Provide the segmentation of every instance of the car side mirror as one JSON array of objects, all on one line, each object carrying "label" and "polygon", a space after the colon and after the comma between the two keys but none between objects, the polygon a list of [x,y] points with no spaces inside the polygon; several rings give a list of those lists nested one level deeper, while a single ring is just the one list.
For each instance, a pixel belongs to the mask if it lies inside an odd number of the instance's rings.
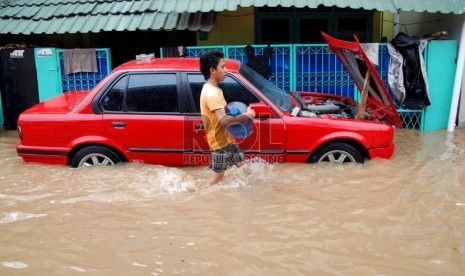
[{"label": "car side mirror", "polygon": [[261,118],[268,117],[272,117],[274,116],[274,112],[269,108],[269,106],[264,103],[260,103],[262,102],[258,103],[254,103],[250,104],[250,108],[254,110],[256,114],[256,117],[263,117]]}]

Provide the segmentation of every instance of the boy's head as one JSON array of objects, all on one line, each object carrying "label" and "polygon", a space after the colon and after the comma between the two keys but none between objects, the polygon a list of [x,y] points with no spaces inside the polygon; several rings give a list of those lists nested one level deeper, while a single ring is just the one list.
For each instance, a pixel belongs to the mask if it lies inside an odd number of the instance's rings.
[{"label": "boy's head", "polygon": [[210,69],[214,69],[216,70],[220,60],[224,58],[224,54],[221,51],[217,50],[209,50],[205,52],[204,52],[200,58],[200,70],[206,80],[210,79]]}]

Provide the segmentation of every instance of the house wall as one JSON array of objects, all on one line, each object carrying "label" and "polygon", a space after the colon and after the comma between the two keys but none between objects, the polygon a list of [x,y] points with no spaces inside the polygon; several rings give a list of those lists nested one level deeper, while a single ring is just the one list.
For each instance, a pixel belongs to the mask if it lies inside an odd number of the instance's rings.
[{"label": "house wall", "polygon": [[394,17],[392,13],[388,12],[376,12],[374,13],[373,24],[373,42],[379,42],[383,40],[389,41],[392,40],[393,34],[393,27]]},{"label": "house wall", "polygon": [[446,21],[448,16],[452,16],[447,14],[433,13],[406,12],[401,11],[399,14],[400,31],[405,33],[411,36],[417,36],[421,38],[425,35],[439,31],[450,31],[451,26],[447,26]]},{"label": "house wall", "polygon": [[424,35],[439,31],[447,31],[449,34],[448,39],[453,39],[459,41],[460,37],[463,20],[465,17],[465,15],[430,13],[406,12],[401,11],[399,15],[400,15],[400,19],[401,31],[406,33],[412,36],[413,35],[420,37],[424,36]]},{"label": "house wall", "polygon": [[[445,18],[445,25],[450,27],[449,38],[457,40],[458,44],[460,44],[461,29],[463,25],[465,19],[465,15],[450,15]],[[461,94],[460,99],[458,117],[458,127],[465,127],[465,78],[462,78]],[[460,47],[460,45],[457,46]],[[465,76],[465,70],[464,73]]]},{"label": "house wall", "polygon": [[240,8],[235,12],[222,12],[217,15],[215,27],[210,32],[206,33],[207,37],[206,39],[201,39],[202,34],[200,32],[197,37],[197,45],[201,46],[210,45],[222,45],[245,44],[254,44],[254,7],[249,7],[247,8]]},{"label": "house wall", "polygon": [[[384,12],[380,14],[379,18],[380,17],[377,21],[380,22],[380,27],[381,37],[385,37],[387,41],[391,41],[393,37],[394,29],[394,14],[390,12]],[[376,17],[374,21],[375,22],[376,22]]]},{"label": "house wall", "polygon": [[[197,36],[197,46],[217,45],[221,45],[254,44],[255,31],[254,28],[254,7],[248,7],[246,8],[240,8],[234,12],[222,12],[218,13],[215,26],[210,32],[206,33],[199,32]],[[393,27],[394,17],[392,13],[388,12],[375,12],[373,20],[373,42],[379,42],[384,36],[388,41],[393,39]]]}]

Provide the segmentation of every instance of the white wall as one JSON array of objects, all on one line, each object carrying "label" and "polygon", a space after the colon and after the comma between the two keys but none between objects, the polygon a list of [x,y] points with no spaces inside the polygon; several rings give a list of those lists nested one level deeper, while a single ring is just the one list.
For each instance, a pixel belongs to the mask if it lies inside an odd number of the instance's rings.
[{"label": "white wall", "polygon": [[463,15],[433,13],[405,12],[401,11],[400,14],[400,30],[405,33],[411,36],[416,35],[414,36],[422,37],[425,35],[439,31],[447,31],[449,34],[449,38],[459,40],[460,33],[462,24],[461,19]]}]

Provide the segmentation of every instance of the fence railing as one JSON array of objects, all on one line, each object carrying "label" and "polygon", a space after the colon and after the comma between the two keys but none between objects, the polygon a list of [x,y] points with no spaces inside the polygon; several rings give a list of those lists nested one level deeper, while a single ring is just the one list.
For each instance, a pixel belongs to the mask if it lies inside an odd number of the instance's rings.
[{"label": "fence railing", "polygon": [[[359,100],[359,94],[352,80],[335,55],[327,49],[327,44],[294,44],[292,45],[270,45],[273,50],[270,59],[270,63],[272,70],[272,75],[269,80],[285,91],[305,91],[320,92],[349,97]],[[186,55],[190,57],[199,57],[205,50],[212,49],[216,49],[221,50],[225,53],[225,57],[238,60],[244,63],[248,60],[244,49],[246,45],[218,45],[216,46],[203,46],[187,47]],[[424,110],[416,110],[404,109],[398,101],[393,97],[395,103],[398,109],[404,127],[410,129],[423,129],[423,124]],[[386,86],[389,90],[387,83],[389,64],[389,55],[386,44],[379,44],[379,53],[377,70]],[[268,45],[254,45],[255,55],[263,55],[264,48]],[[163,49],[160,54],[163,58]]]},{"label": "fence railing", "polygon": [[64,61],[63,50],[57,50],[58,54],[60,66],[60,70],[63,90],[63,92],[74,90],[90,90],[95,86],[109,74],[111,70],[111,62],[110,49],[106,48],[102,48],[100,49],[96,49],[96,53],[98,72],[95,73],[91,72],[83,72],[73,73],[66,75],[64,72]]}]

